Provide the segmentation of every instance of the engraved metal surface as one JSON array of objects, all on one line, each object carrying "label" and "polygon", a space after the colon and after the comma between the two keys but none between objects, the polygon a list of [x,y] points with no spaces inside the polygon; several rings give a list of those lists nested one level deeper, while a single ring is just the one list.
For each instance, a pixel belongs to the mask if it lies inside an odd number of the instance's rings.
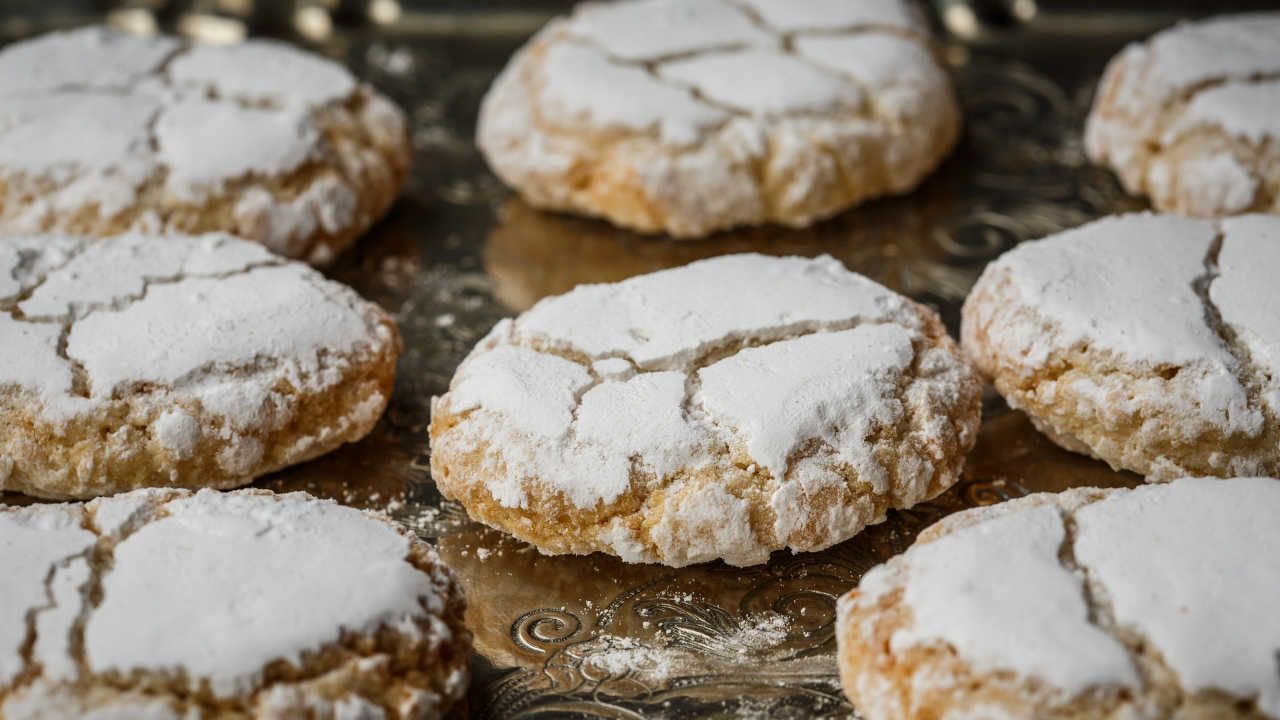
[{"label": "engraved metal surface", "polygon": [[981,436],[961,484],[936,500],[899,513],[842,545],[814,554],[778,553],[769,564],[743,570],[714,564],[682,569],[629,565],[607,556],[549,557],[469,521],[459,506],[441,500],[429,477],[427,431],[430,396],[443,392],[458,362],[495,321],[582,282],[611,281],[713,255],[748,250],[777,254],[832,254],[857,271],[938,308],[954,333],[962,299],[985,263],[1018,242],[1073,226],[1108,212],[1138,208],[1106,172],[1086,164],[1079,132],[1096,75],[1123,37],[1035,36],[1034,24],[1005,39],[986,35],[942,48],[956,73],[966,111],[966,134],[955,154],[915,194],[868,204],[808,230],[751,229],[688,243],[641,237],[592,221],[542,213],[511,197],[485,168],[472,142],[477,103],[497,70],[534,23],[495,23],[503,32],[477,33],[475,18],[459,22],[457,32],[407,16],[398,26],[334,32],[320,47],[402,102],[410,113],[417,156],[411,184],[391,215],[328,273],[395,313],[407,345],[390,410],[366,440],[259,483],[274,490],[304,490],[358,506],[383,509],[435,543],[465,584],[477,649],[469,712],[474,718],[576,718],[851,717],[834,669],[834,601],[869,568],[907,547],[918,531],[949,512],[1035,492],[1087,485],[1135,485],[1137,478],[1056,448],[991,395]]}]

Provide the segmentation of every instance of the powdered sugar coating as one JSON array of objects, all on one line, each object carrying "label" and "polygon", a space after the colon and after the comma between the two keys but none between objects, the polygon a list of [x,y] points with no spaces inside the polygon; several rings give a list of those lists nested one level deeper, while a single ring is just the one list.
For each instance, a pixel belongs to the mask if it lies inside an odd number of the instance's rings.
[{"label": "powdered sugar coating", "polygon": [[[0,175],[7,193],[0,229],[29,233],[63,229],[100,236],[128,229],[233,230],[260,240],[279,253],[319,261],[334,254],[335,238],[316,238],[315,226],[268,224],[257,219],[278,205],[289,206],[297,193],[323,191],[337,203],[345,196],[377,192],[358,184],[370,182],[369,174],[391,172],[381,146],[400,142],[404,125],[369,127],[369,137],[354,140],[364,155],[333,146],[328,133],[348,134],[349,128],[334,129],[335,124],[366,122],[383,111],[365,113],[375,97],[341,66],[279,43],[256,40],[233,46],[199,47],[174,38],[137,38],[99,27],[89,27],[13,44],[0,51]],[[247,216],[202,218],[203,209],[240,192],[244,184],[270,195],[270,209]],[[272,188],[273,179],[293,177],[296,188]],[[340,236],[362,219],[353,217],[329,235]]]},{"label": "powdered sugar coating", "polygon": [[1226,219],[1221,224],[1226,238],[1218,258],[1219,280],[1214,282],[1209,289],[1210,297],[1220,312],[1223,321],[1231,327],[1238,342],[1247,350],[1251,361],[1263,375],[1273,381],[1262,389],[1262,399],[1275,415],[1280,415],[1280,293],[1274,291],[1275,283],[1274,270],[1280,267],[1280,224],[1265,216],[1252,215]]},{"label": "powdered sugar coating", "polygon": [[[1127,48],[1109,64],[1086,128],[1086,147],[1093,160],[1113,166],[1130,192],[1149,194],[1156,208],[1203,216],[1259,211],[1280,212],[1280,184],[1272,149],[1280,133],[1276,118],[1280,103],[1280,53],[1275,52],[1275,38],[1280,35],[1280,12],[1220,16],[1199,22],[1183,23]],[[1220,160],[1207,167],[1208,158],[1232,157],[1234,167]],[[1248,184],[1239,178],[1241,170],[1252,183],[1251,192],[1243,193]],[[1215,168],[1220,172],[1204,179],[1204,171]],[[1227,189],[1216,187],[1214,181],[1230,183]]]},{"label": "powdered sugar coating", "polygon": [[841,599],[838,635],[845,688],[863,711],[873,718],[1052,716],[1162,718],[1190,708],[1207,716],[1252,713],[1280,718],[1280,680],[1273,671],[1280,626],[1268,604],[1280,586],[1269,559],[1280,550],[1280,531],[1272,520],[1280,505],[1280,481],[1270,478],[1197,478],[1128,490],[1079,489],[1058,495],[1039,495],[952,515],[931,528],[903,555],[867,573],[858,589]]},{"label": "powdered sugar coating", "polygon": [[1280,621],[1266,599],[1280,593],[1280,579],[1266,560],[1280,556],[1280,527],[1273,521],[1280,506],[1280,482],[1270,478],[1244,478],[1232,480],[1200,479],[1178,481],[1165,488],[1145,488],[1103,499],[1076,512],[1076,558],[1107,593],[1115,622],[1139,632],[1175,674],[1183,687],[1191,693],[1220,689],[1235,697],[1254,698],[1259,711],[1271,717],[1280,717],[1280,679],[1275,671],[1275,650],[1280,638]]},{"label": "powdered sugar coating", "polygon": [[649,61],[694,52],[752,45],[777,45],[776,37],[758,27],[733,3],[726,0],[639,0],[626,3],[588,3],[578,7],[567,27],[568,32],[605,48],[610,55],[626,60]]},{"label": "powdered sugar coating", "polygon": [[[533,540],[541,548],[564,553],[603,549],[630,561],[681,565],[720,558],[737,565],[761,563],[774,548],[814,549],[832,544],[881,519],[884,505],[910,505],[954,483],[951,453],[970,442],[977,419],[977,381],[931,315],[904,298],[844,268],[835,260],[736,255],[717,258],[608,285],[588,285],[543,301],[517,319],[500,323],[461,365],[446,395],[433,401],[433,474],[446,496],[459,498],[483,519],[526,538],[512,516],[599,515],[590,527],[563,528],[553,544]],[[763,511],[771,527],[757,530],[752,518]],[[884,453],[905,434],[916,439]],[[611,509],[643,506],[636,515]]]},{"label": "powdered sugar coating", "polygon": [[128,87],[157,70],[180,46],[176,39],[167,37],[138,38],[96,29],[87,29],[73,32],[52,33],[5,47],[0,53],[0,93],[7,94],[43,93],[62,88],[93,88],[116,89]]},{"label": "powdered sugar coating", "polygon": [[[1073,696],[1098,685],[1133,688],[1141,681],[1123,645],[1092,623],[1082,578],[1060,562],[1059,551],[1067,537],[1060,511],[1054,506],[1043,506],[960,529],[908,553],[896,571],[910,576],[902,600],[911,611],[913,623],[892,635],[891,648],[896,651],[919,644],[943,641],[979,672],[1015,672],[1047,682]],[[872,587],[886,580],[868,574],[867,583]],[[1000,563],[991,563],[991,554],[1002,550]],[[882,566],[873,572],[890,572]]]},{"label": "powdered sugar coating", "polygon": [[1268,249],[1267,239],[1280,233],[1280,217],[1252,215],[1215,222],[1163,215],[1130,215],[1103,220],[1011,251],[988,268],[966,303],[963,342],[1012,406],[1024,409],[1043,430],[1068,449],[1089,452],[1119,466],[1160,478],[1196,473],[1232,475],[1280,471],[1280,431],[1273,401],[1279,390],[1269,349],[1279,334],[1267,309],[1280,298],[1270,277],[1280,266],[1280,258]]},{"label": "powdered sugar coating", "polygon": [[1153,364],[1182,364],[1206,359],[1223,369],[1230,356],[1204,318],[1204,310],[1192,284],[1205,272],[1205,260],[1217,234],[1212,222],[1167,216],[1130,215],[1104,219],[1033,243],[1022,244],[997,260],[1001,274],[1006,272],[1018,295],[1037,308],[1057,327],[1059,335],[1029,338],[1026,352],[1031,362],[1042,361],[1055,343],[1070,345],[1086,342],[1106,349],[1132,362]]},{"label": "powdered sugar coating", "polygon": [[292,496],[283,500],[261,495],[221,495],[205,491],[166,503],[164,516],[141,527],[113,549],[114,565],[102,582],[104,600],[93,612],[85,628],[85,658],[91,671],[126,673],[136,667],[183,668],[192,678],[207,680],[216,696],[246,695],[261,683],[261,669],[276,658],[300,665],[303,655],[339,641],[341,631],[369,634],[381,626],[403,626],[444,609],[433,580],[406,561],[410,541],[392,527],[351,508]]},{"label": "powdered sugar coating", "polygon": [[159,152],[170,173],[165,180],[168,191],[185,200],[197,200],[221,190],[226,182],[249,175],[268,175],[299,167],[311,156],[317,143],[319,133],[312,119],[301,109],[265,109],[203,99],[189,98],[173,104],[157,119],[154,130]]},{"label": "powdered sugar coating", "polygon": [[174,59],[168,69],[168,75],[175,84],[226,98],[235,98],[257,103],[268,102],[307,106],[317,106],[345,100],[356,90],[357,81],[346,68],[339,64],[322,60],[287,44],[268,40],[258,40],[238,45],[195,46]]},{"label": "powdered sugar coating", "polygon": [[848,2],[844,0],[809,0],[805,2],[795,2],[791,0],[741,0],[744,5],[750,8],[767,24],[782,31],[789,32],[838,28],[882,27],[915,32],[927,32],[927,28],[920,14],[909,5],[898,0],[862,0],[858,2]]},{"label": "powdered sugar coating", "polygon": [[[688,91],[661,83],[642,70],[618,63],[587,46],[574,43],[563,43],[548,49],[543,70],[545,74],[544,97],[550,117],[564,122],[585,121],[603,128],[617,127],[655,130],[670,142],[687,143],[695,141],[704,129],[725,122],[727,114],[697,99]],[[616,102],[600,103],[599,97],[606,93]],[[627,89],[626,93],[616,93],[619,87]]]},{"label": "powdered sugar coating", "polygon": [[[106,428],[139,427],[171,457],[158,468],[131,468],[130,473],[162,472],[172,482],[177,462],[205,462],[210,443],[215,443],[224,472],[246,479],[262,471],[270,450],[259,435],[288,427],[304,396],[345,391],[352,374],[376,356],[394,355],[398,342],[382,312],[303,265],[278,259],[259,245],[223,235],[198,236],[125,235],[93,242],[51,238],[13,237],[0,239],[0,259],[8,259],[0,274],[12,278],[18,294],[0,300],[0,399],[4,404],[7,430],[0,448],[14,459],[31,455],[30,444],[45,431],[53,438],[76,438],[83,424]],[[69,478],[48,477],[20,462],[15,476],[0,479],[0,486],[29,492],[73,495],[97,491],[107,459],[97,459],[83,467],[57,470],[80,477],[81,489],[60,491]],[[373,407],[335,408],[352,416],[321,434],[348,432],[342,425],[371,426],[387,398],[376,394],[358,400]],[[316,436],[298,447],[305,455],[338,439]],[[119,452],[139,456],[141,447]]]},{"label": "powdered sugar coating", "polygon": [[[868,197],[910,189],[954,142],[959,117],[947,78],[928,48],[923,29],[907,0],[871,3],[825,3],[815,9],[719,0],[630,0],[579,5],[571,17],[553,20],[520,51],[496,81],[482,106],[477,141],[498,173],[536,205],[602,215],[618,223],[646,231],[662,230],[680,236],[699,236],[730,225],[770,222],[805,225]],[[894,42],[827,43],[826,39],[892,38]],[[874,87],[859,83],[869,73],[877,76]],[[903,52],[900,43],[916,46],[916,52]],[[897,68],[897,74],[863,68]],[[925,75],[939,82],[917,82]]]},{"label": "powdered sugar coating", "polygon": [[[204,689],[229,709],[255,717],[291,717],[329,702],[385,712],[386,717],[438,717],[462,691],[467,635],[461,625],[461,600],[453,578],[433,552],[382,518],[300,494],[141,491],[94,503],[0,511],[0,544],[29,551],[6,559],[35,569],[6,573],[8,594],[25,592],[40,596],[34,618],[33,657],[19,666],[30,675],[19,688],[11,675],[0,676],[0,711],[7,717],[184,717],[199,710],[190,705],[190,694]],[[387,712],[383,695],[436,693],[436,710]],[[22,602],[0,604],[0,627],[26,624]],[[389,652],[411,653],[416,658],[411,679],[391,667]],[[380,643],[344,648],[351,638],[379,636]],[[462,671],[462,685],[446,688],[441,676]],[[254,711],[260,691],[273,693],[272,706]],[[323,688],[309,687],[308,680],[331,674]],[[290,678],[278,674],[281,662],[293,669]]]},{"label": "powdered sugar coating", "polygon": [[758,348],[749,348],[699,371],[701,405],[713,416],[739,429],[750,456],[777,478],[785,476],[791,456],[805,443],[818,439],[836,450],[836,458],[858,469],[860,478],[879,490],[887,489],[887,479],[873,458],[871,437],[877,426],[899,422],[904,409],[897,396],[898,379],[908,371],[915,357],[912,332],[898,325],[877,325],[836,332],[815,334]]},{"label": "powdered sugar coating", "polygon": [[[28,615],[37,612],[47,605],[46,582],[57,576],[63,563],[87,552],[95,543],[96,537],[80,525],[81,516],[77,509],[65,506],[35,506],[28,508],[0,508],[0,570],[5,580],[0,586],[0,688],[12,683],[27,666],[21,650],[28,637]],[[69,622],[58,631],[70,632]]]},{"label": "powdered sugar coating", "polygon": [[[659,70],[662,78],[677,81],[695,88],[701,96],[744,113],[767,116],[796,112],[830,112],[842,107],[856,107],[863,100],[857,87],[836,75],[814,68],[809,63],[777,50],[741,50],[699,56],[663,64]],[[741,82],[742,77],[752,77],[751,83]]]},{"label": "powdered sugar coating", "polygon": [[[778,339],[790,332],[837,323],[916,322],[909,301],[862,276],[848,271],[833,257],[769,259],[758,255],[735,255],[655,273],[614,284],[583,285],[566,294],[540,303],[523,315],[512,331],[530,339],[544,340],[593,357],[627,357],[643,370],[683,366],[731,337],[741,336],[763,341]],[[725,303],[725,288],[750,287],[755,290]],[[598,308],[610,307],[610,313],[602,317]]]}]

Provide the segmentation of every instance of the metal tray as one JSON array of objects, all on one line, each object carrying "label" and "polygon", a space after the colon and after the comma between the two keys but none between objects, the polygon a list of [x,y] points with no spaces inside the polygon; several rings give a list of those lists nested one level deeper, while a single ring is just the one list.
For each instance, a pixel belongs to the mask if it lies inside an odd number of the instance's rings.
[{"label": "metal tray", "polygon": [[1108,22],[1048,15],[1003,32],[979,28],[943,41],[943,52],[955,71],[966,113],[966,134],[949,161],[913,195],[871,203],[808,230],[753,229],[689,243],[638,237],[597,222],[542,213],[514,199],[486,169],[472,142],[478,100],[511,51],[546,18],[534,12],[407,14],[390,27],[336,30],[319,47],[398,99],[410,113],[417,156],[411,184],[391,215],[329,272],[395,314],[407,344],[390,409],[371,437],[314,462],[278,474],[259,484],[278,491],[303,490],[353,505],[385,510],[437,545],[465,586],[476,647],[473,685],[463,715],[479,718],[707,718],[740,716],[818,718],[856,716],[841,693],[834,665],[834,601],[869,568],[906,548],[919,530],[954,510],[1071,486],[1134,486],[1140,479],[1055,447],[990,394],[980,440],[958,487],[826,551],[812,554],[777,553],[767,565],[742,570],[714,564],[682,569],[628,565],[607,556],[548,557],[469,520],[458,505],[442,501],[429,476],[427,430],[430,396],[443,392],[459,360],[494,322],[581,282],[611,281],[709,256],[747,250],[778,254],[832,254],[851,268],[938,308],[954,333],[962,300],[984,264],[1015,244],[1142,204],[1124,196],[1108,172],[1087,165],[1079,134],[1095,81],[1105,61],[1123,42],[1168,22],[1168,16],[1127,15]]}]

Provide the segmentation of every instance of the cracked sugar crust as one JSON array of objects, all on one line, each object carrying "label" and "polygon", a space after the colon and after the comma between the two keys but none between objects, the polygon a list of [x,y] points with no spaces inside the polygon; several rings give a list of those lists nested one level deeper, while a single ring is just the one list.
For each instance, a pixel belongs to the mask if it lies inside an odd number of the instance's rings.
[{"label": "cracked sugar crust", "polygon": [[1280,213],[1280,53],[1276,49],[1276,38],[1280,36],[1280,11],[1221,16],[1198,22],[1183,23],[1124,49],[1107,67],[1086,127],[1086,147],[1091,159],[1114,169],[1129,192],[1148,196],[1156,208],[1182,214],[1207,217],[1250,212]]},{"label": "cracked sugar crust", "polygon": [[926,24],[907,0],[850,3],[828,0],[803,5],[766,0],[632,0],[579,5],[570,17],[553,20],[514,56],[481,103],[477,141],[496,173],[534,206],[601,217],[626,228],[690,238],[735,226],[771,223],[802,227],[874,197],[911,191],[940,162],[957,140],[961,118],[948,75],[931,50]]},{"label": "cracked sugar crust", "polygon": [[393,322],[382,310],[304,265],[273,256],[260,245],[220,234],[155,236],[131,234],[98,240],[60,236],[0,237],[0,488],[46,498],[85,498],[149,486],[234,488],[268,472],[324,454],[369,433],[386,406],[393,385],[400,340]]},{"label": "cracked sugar crust", "polygon": [[1133,720],[1168,718],[1280,718],[1280,678],[1275,671],[1275,650],[1280,644],[1280,626],[1271,604],[1280,587],[1273,561],[1280,549],[1280,533],[1273,519],[1280,508],[1280,481],[1272,478],[1198,478],[1129,490],[1078,489],[1059,494],[1042,494],[955,514],[928,528],[907,552],[870,571],[837,605],[838,662],[845,692],[867,719],[1058,718]]},{"label": "cracked sugar crust", "polygon": [[278,495],[260,489],[230,492],[147,489],[81,504],[0,507],[0,568],[6,580],[0,588],[0,716],[7,720],[237,718],[435,718],[443,716],[465,691],[471,636],[463,625],[464,601],[457,580],[432,549],[386,518],[299,493]]},{"label": "cracked sugar crust", "polygon": [[0,49],[0,231],[7,233],[64,233],[100,237],[128,231],[197,233],[223,230],[261,243],[277,254],[319,265],[327,264],[386,212],[406,178],[412,155],[405,120],[399,108],[337,64],[277,42],[255,40],[232,46],[199,46],[171,37],[134,37],[98,26],[44,35]]},{"label": "cracked sugar crust", "polygon": [[553,554],[607,552],[625,560],[680,566],[719,559],[738,566],[762,563],[774,550],[812,551],[835,544],[884,519],[886,511],[932,498],[953,484],[977,435],[981,382],[932,312],[825,257],[814,259],[735,254],[606,285],[587,285],[541,302],[518,318],[500,323],[461,364],[446,394],[432,401],[432,475],[446,497],[459,500],[473,517]]},{"label": "cracked sugar crust", "polygon": [[1040,430],[1063,447],[1158,480],[1187,475],[1280,475],[1280,295],[1273,277],[1280,268],[1280,218],[1258,214],[1213,221],[1141,213],[1105,219],[1013,250],[989,266],[964,304],[962,345],[1012,407],[1025,411]]}]

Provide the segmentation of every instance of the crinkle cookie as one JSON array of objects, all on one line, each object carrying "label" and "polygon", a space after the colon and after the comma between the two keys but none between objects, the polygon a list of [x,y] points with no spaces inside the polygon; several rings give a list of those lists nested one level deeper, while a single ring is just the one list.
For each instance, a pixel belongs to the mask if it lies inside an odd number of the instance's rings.
[{"label": "crinkle cookie", "polygon": [[872,2],[763,0],[629,0],[579,5],[571,16],[552,21],[519,51],[491,88],[481,107],[477,141],[497,174],[535,206],[602,217],[624,227],[693,238],[727,227],[768,223],[804,226],[874,197],[911,191],[938,164],[956,142],[961,117],[949,78],[930,49],[928,27],[909,0],[876,0]]},{"label": "crinkle cookie", "polygon": [[1112,166],[1129,192],[1148,196],[1155,208],[1196,216],[1214,216],[1250,212],[1280,212],[1280,12],[1220,16],[1199,22],[1183,23],[1124,49],[1107,67],[1086,127],[1086,148],[1093,161]]},{"label": "crinkle cookie", "polygon": [[738,566],[762,563],[774,550],[816,551],[848,538],[897,509],[934,497],[954,483],[979,426],[981,382],[933,312],[825,258],[732,255],[604,285],[588,285],[540,302],[517,319],[500,322],[460,366],[446,394],[432,402],[432,474],[446,497],[459,500],[473,517],[551,553],[608,552],[630,562],[656,562],[676,566],[719,559]]},{"label": "crinkle cookie", "polygon": [[1160,480],[1187,475],[1280,475],[1280,235],[1280,217],[1250,214],[1216,221],[1165,215],[1139,214],[1109,218],[1014,249],[987,267],[964,305],[962,335],[964,348],[1012,407],[1025,411],[1038,428],[1063,447]]},{"label": "crinkle cookie", "polygon": [[1280,718],[1280,676],[1276,669],[1276,651],[1280,644],[1280,615],[1274,611],[1280,585],[1275,559],[1280,556],[1280,480],[1269,478],[1197,478],[1128,490],[1077,489],[1060,494],[1041,494],[953,515],[927,529],[907,552],[865,574],[858,588],[841,598],[837,612],[838,663],[845,692],[867,720],[948,720],[1057,718],[1127,720]]},{"label": "crinkle cookie", "polygon": [[0,509],[0,716],[8,720],[195,720],[199,718],[425,719],[441,717],[465,690],[471,634],[463,626],[464,602],[457,581],[432,548],[395,526],[389,519],[297,493],[188,491],[152,488],[84,503]]},{"label": "crinkle cookie", "polygon": [[412,155],[401,110],[335,63],[277,42],[257,40],[229,46],[199,46],[171,37],[136,37],[97,27],[44,35],[0,50],[0,231],[11,233],[59,232],[101,237],[130,230],[158,233],[224,231],[262,242],[275,253],[317,264],[327,263],[388,210],[406,176]]},{"label": "crinkle cookie", "polygon": [[123,235],[99,240],[44,235],[0,238],[0,488],[48,498],[84,498],[147,486],[234,487],[271,471],[321,455],[367,434],[381,415],[392,388],[400,341],[394,324],[382,310],[306,266],[271,255],[261,245],[218,234],[198,236]]}]

